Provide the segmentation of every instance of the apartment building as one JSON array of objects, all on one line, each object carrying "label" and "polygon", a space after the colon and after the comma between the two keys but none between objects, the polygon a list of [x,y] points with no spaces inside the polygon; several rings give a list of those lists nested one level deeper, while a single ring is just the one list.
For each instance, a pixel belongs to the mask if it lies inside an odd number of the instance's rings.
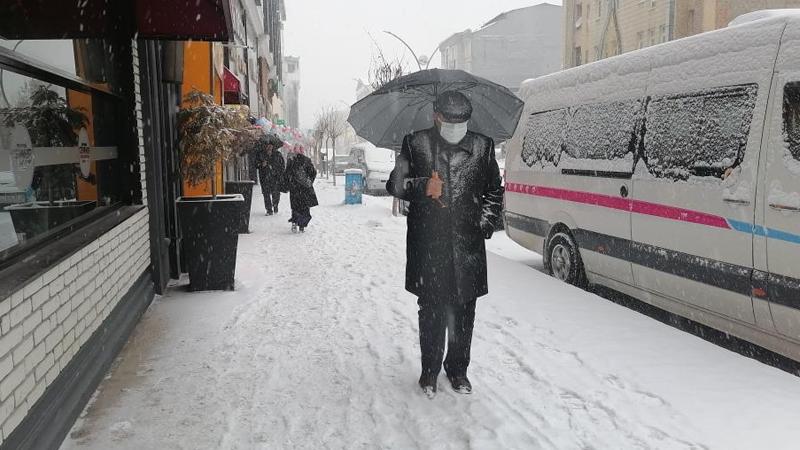
[{"label": "apartment building", "polygon": [[762,9],[791,8],[800,7],[800,0],[564,0],[563,5],[564,34],[563,45],[563,68],[573,67],[664,42],[724,27],[738,15]]}]

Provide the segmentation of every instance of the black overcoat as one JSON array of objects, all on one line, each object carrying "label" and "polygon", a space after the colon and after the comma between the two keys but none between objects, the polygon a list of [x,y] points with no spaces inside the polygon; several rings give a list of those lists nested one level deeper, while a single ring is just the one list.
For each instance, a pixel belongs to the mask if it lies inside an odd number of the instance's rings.
[{"label": "black overcoat", "polygon": [[316,176],[316,170],[310,158],[304,155],[296,154],[294,156],[290,156],[287,163],[284,176],[284,180],[281,191],[290,193],[290,201],[292,210],[302,210],[306,208],[310,208],[318,205],[318,200],[313,186]]},{"label": "black overcoat", "polygon": [[[387,185],[387,191],[396,197],[410,202],[407,220],[407,242],[406,289],[413,294],[453,302],[466,302],[488,293],[486,258],[484,239],[490,237],[502,211],[502,184],[492,139],[470,131],[458,145],[449,144],[441,138],[436,127],[406,136]],[[427,182],[435,169],[444,183],[442,200],[444,208],[425,195]]]},{"label": "black overcoat", "polygon": [[271,191],[276,190],[283,176],[285,168],[284,158],[278,150],[275,149],[271,151],[264,150],[258,154],[256,161],[261,185]]}]

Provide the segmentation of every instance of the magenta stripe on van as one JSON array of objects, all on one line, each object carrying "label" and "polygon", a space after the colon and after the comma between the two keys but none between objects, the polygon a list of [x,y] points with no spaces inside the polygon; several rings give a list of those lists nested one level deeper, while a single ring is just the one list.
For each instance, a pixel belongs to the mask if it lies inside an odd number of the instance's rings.
[{"label": "magenta stripe on van", "polygon": [[726,219],[722,217],[697,211],[659,204],[588,192],[514,183],[506,183],[506,191],[522,194],[556,199],[598,206],[648,215],[679,221],[687,222],[727,229],[732,229]]}]

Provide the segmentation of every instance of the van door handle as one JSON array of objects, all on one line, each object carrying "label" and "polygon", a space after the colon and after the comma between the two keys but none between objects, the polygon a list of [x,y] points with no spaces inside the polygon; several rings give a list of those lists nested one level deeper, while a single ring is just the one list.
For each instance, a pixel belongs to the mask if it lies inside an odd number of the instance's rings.
[{"label": "van door handle", "polygon": [[783,211],[800,212],[800,207],[789,206],[785,205],[770,203],[770,207],[774,209]]},{"label": "van door handle", "polygon": [[620,194],[623,198],[627,198],[629,193],[627,187],[623,185],[620,189]]},{"label": "van door handle", "polygon": [[741,205],[749,205],[751,202],[749,200],[745,200],[728,198],[723,198],[723,201],[729,203]]}]

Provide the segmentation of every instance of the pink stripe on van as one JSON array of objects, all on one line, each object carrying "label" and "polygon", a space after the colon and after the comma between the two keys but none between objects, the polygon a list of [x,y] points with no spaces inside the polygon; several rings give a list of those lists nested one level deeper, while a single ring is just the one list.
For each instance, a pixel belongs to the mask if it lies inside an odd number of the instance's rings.
[{"label": "pink stripe on van", "polygon": [[731,229],[724,217],[686,209],[665,205],[635,200],[629,200],[621,197],[599,194],[588,192],[513,183],[506,183],[506,191],[515,193],[556,199],[626,211],[668,219],[727,229]]}]

